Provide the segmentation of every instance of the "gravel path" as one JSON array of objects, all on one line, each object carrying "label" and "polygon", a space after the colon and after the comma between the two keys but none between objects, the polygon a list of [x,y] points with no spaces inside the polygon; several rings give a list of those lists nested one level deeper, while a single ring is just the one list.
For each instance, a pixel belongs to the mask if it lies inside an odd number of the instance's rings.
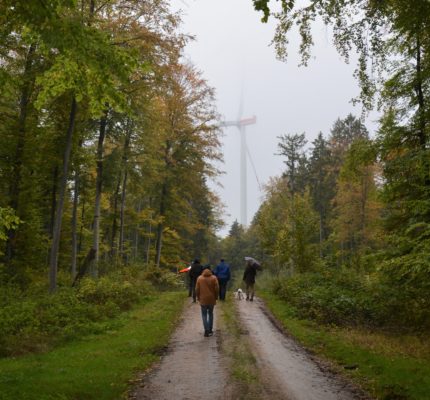
[{"label": "gravel path", "polygon": [[[251,341],[251,347],[257,360],[261,385],[260,395],[251,398],[258,400],[354,400],[366,398],[342,379],[332,373],[321,363],[317,361],[291,338],[283,334],[275,325],[261,300],[257,299],[253,302],[236,301],[237,308],[244,335]],[[128,398],[139,400],[218,400],[241,399],[245,397],[237,394],[237,387],[229,380],[228,364],[221,352],[220,345],[222,338],[217,321],[222,311],[220,306],[215,307],[214,337],[204,338],[199,305],[190,303],[186,306],[182,319],[170,343],[167,351],[157,366],[144,376],[141,384]]]},{"label": "gravel path", "polygon": [[248,333],[254,348],[258,366],[261,371],[264,387],[271,387],[272,398],[294,400],[349,400],[362,398],[353,388],[313,360],[311,356],[291,338],[283,334],[271,321],[267,316],[267,312],[262,301],[254,298],[254,302],[238,301],[238,307],[244,330]]},{"label": "gravel path", "polygon": [[226,366],[221,353],[219,343],[220,332],[217,328],[217,321],[219,317],[220,307],[216,306],[214,313],[214,337],[203,337],[203,328],[199,304],[191,303],[186,306],[181,322],[172,338],[167,353],[162,357],[161,361],[143,380],[143,385],[130,396],[132,399],[145,400],[207,400],[230,399],[229,388],[226,383],[228,379]]}]

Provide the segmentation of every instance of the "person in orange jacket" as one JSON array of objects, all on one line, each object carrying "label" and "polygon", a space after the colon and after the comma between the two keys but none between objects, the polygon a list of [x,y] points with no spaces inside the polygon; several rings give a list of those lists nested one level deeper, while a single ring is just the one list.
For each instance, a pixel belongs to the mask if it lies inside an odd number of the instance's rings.
[{"label": "person in orange jacket", "polygon": [[213,336],[213,315],[214,307],[218,298],[219,292],[219,286],[217,278],[211,272],[210,268],[205,268],[202,273],[198,278],[196,284],[196,297],[200,304],[204,330],[204,337]]}]

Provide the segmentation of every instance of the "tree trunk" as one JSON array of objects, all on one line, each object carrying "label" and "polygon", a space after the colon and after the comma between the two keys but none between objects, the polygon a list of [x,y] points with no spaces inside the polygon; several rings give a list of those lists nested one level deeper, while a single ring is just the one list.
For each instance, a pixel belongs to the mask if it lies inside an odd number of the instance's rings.
[{"label": "tree trunk", "polygon": [[119,247],[119,252],[120,256],[123,261],[125,260],[124,243],[124,215],[126,200],[126,193],[127,175],[127,170],[125,169],[124,173],[124,177],[123,181],[121,198],[120,217],[120,226]]},{"label": "tree trunk", "polygon": [[99,251],[100,229],[100,213],[101,201],[103,178],[103,149],[105,136],[106,132],[107,118],[108,111],[106,110],[104,115],[100,121],[100,126],[97,150],[96,173],[96,185],[95,204],[93,226],[93,247],[95,251],[95,256],[90,266],[90,274],[94,277],[98,276]]},{"label": "tree trunk", "polygon": [[120,172],[117,183],[116,188],[114,195],[113,216],[112,230],[111,237],[111,246],[110,253],[112,260],[115,256],[116,252],[116,245],[117,223],[117,219],[118,199],[119,193],[122,177],[122,176],[121,172]]},{"label": "tree trunk", "polygon": [[319,254],[321,259],[323,256],[322,250],[323,236],[323,228],[322,215],[320,212],[319,225]]},{"label": "tree trunk", "polygon": [[368,186],[369,172],[367,166],[362,179],[361,197],[360,204],[360,228],[361,232],[359,238],[359,246],[362,246],[366,241],[366,209],[368,198]]},{"label": "tree trunk", "polygon": [[136,260],[138,258],[139,248],[139,233],[140,227],[139,216],[142,207],[141,200],[139,200],[137,208],[137,222],[134,234],[134,238],[133,255],[134,260]]},{"label": "tree trunk", "polygon": [[85,217],[85,207],[86,203],[85,201],[85,197],[83,197],[82,207],[81,218],[81,222],[78,247],[78,252],[79,254],[82,250],[83,231],[84,227]]},{"label": "tree trunk", "polygon": [[424,182],[425,186],[430,186],[429,165],[427,150],[427,135],[426,130],[427,126],[426,109],[425,99],[423,87],[422,64],[421,56],[422,56],[420,35],[421,34],[417,33],[416,44],[417,48],[416,53],[416,87],[415,87],[418,103],[418,111],[419,125],[418,129],[419,135],[419,142],[422,153],[423,170],[426,171]]},{"label": "tree trunk", "polygon": [[[164,227],[164,219],[166,208],[166,199],[168,191],[167,184],[167,177],[165,177],[162,188],[161,193],[159,212],[160,222],[158,223],[156,237],[156,246],[155,263],[157,267],[159,267],[161,258],[162,239],[162,235]],[[170,140],[166,141],[164,158],[166,173],[166,175],[171,165],[170,154],[172,148],[172,144]]]},{"label": "tree trunk", "polygon": [[75,97],[73,97],[70,111],[69,124],[66,136],[66,141],[63,159],[63,166],[62,175],[58,185],[59,189],[58,200],[56,210],[50,256],[49,273],[49,288],[51,293],[55,291],[57,286],[58,253],[59,251],[62,221],[64,204],[66,193],[68,173],[70,157],[72,146],[72,141],[76,115],[77,105]]},{"label": "tree trunk", "polygon": [[162,189],[160,203],[159,214],[161,219],[159,223],[158,222],[156,237],[156,250],[155,263],[158,268],[160,264],[161,255],[162,241],[162,234],[164,226],[163,221],[163,220],[165,213],[165,205],[167,193],[167,184],[166,180],[163,184]]},{"label": "tree trunk", "polygon": [[[55,213],[57,205],[57,199],[58,171],[58,166],[54,166],[52,182],[51,197],[50,220],[48,229],[49,239],[52,240],[53,236],[54,225],[55,219]],[[48,250],[47,253],[47,257],[46,261],[47,265],[49,265],[50,255],[50,250]]]},{"label": "tree trunk", "polygon": [[75,277],[72,284],[72,287],[76,286],[77,282],[84,276],[89,266],[93,260],[95,256],[95,251],[92,247],[90,249],[82,263],[80,267],[78,272]]},{"label": "tree trunk", "polygon": [[77,169],[75,171],[74,188],[73,199],[72,222],[72,242],[71,265],[71,272],[72,282],[75,279],[77,271],[77,260],[78,248],[77,225],[77,214],[78,202],[79,190],[78,192],[79,186],[79,175]]},{"label": "tree trunk", "polygon": [[[23,76],[23,84],[21,89],[21,93],[19,105],[19,111],[17,135],[17,142],[14,159],[12,167],[9,193],[10,191],[10,206],[15,210],[17,215],[20,216],[19,207],[19,200],[21,181],[21,174],[23,161],[23,157],[26,133],[26,124],[28,112],[28,106],[31,92],[31,88],[34,78],[30,75],[33,63],[33,59],[36,48],[36,44],[31,44],[27,53]],[[14,255],[15,230],[8,230],[8,239],[6,243],[6,261],[10,262]]]},{"label": "tree trunk", "polygon": [[126,194],[127,174],[128,176],[127,170],[128,156],[131,137],[132,129],[130,121],[127,121],[127,131],[125,140],[124,145],[122,163],[122,169],[124,173],[123,177],[121,197],[120,214],[120,221],[119,254],[123,261],[125,256],[124,251],[124,215],[126,199]]},{"label": "tree trunk", "polygon": [[419,140],[422,150],[426,150],[427,139],[426,134],[426,126],[425,103],[423,89],[422,67],[421,56],[421,45],[420,36],[421,35],[417,34],[416,43],[417,48],[416,53],[416,87],[415,87],[418,103],[419,127]]},{"label": "tree trunk", "polygon": [[151,241],[152,229],[152,214],[151,212],[150,218],[148,230],[148,234],[146,246],[146,264],[149,264],[150,256]]},{"label": "tree trunk", "polygon": [[51,196],[51,203],[50,218],[49,233],[51,240],[53,236],[54,225],[55,219],[55,213],[57,205],[57,200],[58,178],[58,166],[55,166],[53,173],[52,187]]},{"label": "tree trunk", "polygon": [[140,225],[138,224],[137,223],[136,228],[134,234],[134,238],[133,255],[133,259],[136,260],[138,259],[139,251],[139,231]]}]

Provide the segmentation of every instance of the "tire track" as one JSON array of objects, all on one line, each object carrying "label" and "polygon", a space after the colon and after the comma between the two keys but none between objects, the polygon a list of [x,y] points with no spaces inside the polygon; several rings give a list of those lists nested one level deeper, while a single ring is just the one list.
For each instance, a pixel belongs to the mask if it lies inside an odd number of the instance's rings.
[{"label": "tire track", "polygon": [[322,368],[320,364],[314,361],[307,351],[297,344],[295,340],[285,335],[280,329],[279,325],[275,325],[268,315],[263,302],[256,298],[254,302],[238,301],[237,307],[241,322],[244,328],[248,333],[257,359],[257,364],[261,372],[263,382],[265,386],[271,388],[274,399],[302,400],[353,400],[365,398],[360,392],[344,380],[332,373],[326,368]]}]

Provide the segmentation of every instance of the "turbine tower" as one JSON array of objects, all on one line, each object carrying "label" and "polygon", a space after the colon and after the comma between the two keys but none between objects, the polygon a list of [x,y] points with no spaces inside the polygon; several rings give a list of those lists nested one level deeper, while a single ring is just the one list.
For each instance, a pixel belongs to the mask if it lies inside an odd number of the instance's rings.
[{"label": "turbine tower", "polygon": [[246,126],[256,124],[256,115],[248,118],[242,118],[243,102],[241,99],[238,118],[236,121],[225,121],[220,124],[221,127],[230,127],[232,126],[237,127],[240,133],[240,139],[241,143],[240,150],[240,220],[241,225],[245,227],[247,226],[247,161],[246,156],[247,152],[246,135]]}]

